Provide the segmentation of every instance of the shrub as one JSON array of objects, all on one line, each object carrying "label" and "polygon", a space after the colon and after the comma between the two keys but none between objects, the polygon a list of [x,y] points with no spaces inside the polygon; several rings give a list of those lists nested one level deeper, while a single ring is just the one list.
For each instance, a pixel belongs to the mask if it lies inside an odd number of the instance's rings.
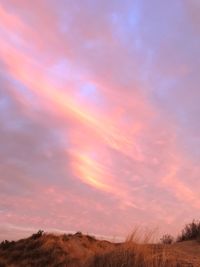
[{"label": "shrub", "polygon": [[69,241],[70,238],[69,237],[67,234],[63,234],[62,239],[64,241]]},{"label": "shrub", "polygon": [[5,240],[1,242],[0,247],[3,249],[7,249],[9,246],[10,242],[7,240]]},{"label": "shrub", "polygon": [[170,234],[165,234],[165,236],[164,234],[160,240],[162,244],[171,244],[175,241],[174,240],[173,236],[169,235]]},{"label": "shrub", "polygon": [[196,220],[194,220],[190,223],[185,225],[185,226],[180,235],[178,236],[177,241],[180,242],[190,240],[198,240],[200,237],[200,221]]},{"label": "shrub", "polygon": [[40,238],[44,233],[44,231],[43,230],[39,230],[39,231],[31,236],[31,239],[35,240],[36,239]]},{"label": "shrub", "polygon": [[96,239],[94,236],[86,235],[87,239],[92,242],[97,240]]},{"label": "shrub", "polygon": [[73,235],[76,237],[82,238],[83,236],[82,232],[77,232]]},{"label": "shrub", "polygon": [[0,248],[4,249],[4,250],[9,248],[16,243],[14,242],[16,241],[11,241],[5,240],[0,243]]}]

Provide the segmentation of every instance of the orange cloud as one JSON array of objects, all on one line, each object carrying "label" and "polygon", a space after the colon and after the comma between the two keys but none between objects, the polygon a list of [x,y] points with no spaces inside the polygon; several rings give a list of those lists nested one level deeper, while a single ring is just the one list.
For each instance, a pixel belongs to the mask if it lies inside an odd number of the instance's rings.
[{"label": "orange cloud", "polygon": [[[96,208],[103,214],[107,225],[117,216],[115,229],[123,228],[137,220],[153,223],[156,219],[170,224],[175,217],[167,215],[172,210],[176,211],[176,206],[183,203],[184,208],[196,212],[200,205],[199,195],[195,186],[188,185],[185,171],[180,172],[184,165],[194,169],[195,163],[189,160],[180,139],[181,123],[175,117],[181,115],[181,122],[189,121],[179,104],[177,114],[175,108],[171,110],[171,101],[177,105],[176,96],[182,94],[182,88],[168,99],[171,93],[168,87],[178,79],[182,79],[193,72],[188,60],[179,62],[182,55],[177,52],[183,48],[182,44],[174,50],[173,42],[163,42],[158,39],[158,48],[150,47],[155,41],[155,35],[150,41],[148,33],[154,33],[154,28],[146,34],[145,26],[135,45],[137,33],[132,28],[128,39],[124,38],[130,28],[132,13],[130,21],[111,8],[109,1],[101,1],[94,7],[96,14],[80,0],[69,8],[70,17],[65,15],[69,21],[69,27],[61,30],[60,19],[63,14],[56,9],[53,2],[45,4],[38,1],[29,3],[25,1],[10,1],[0,5],[0,35],[1,39],[0,56],[6,82],[17,81],[26,88],[22,91],[14,83],[10,83],[8,100],[3,97],[2,114],[1,141],[13,139],[10,148],[21,138],[20,148],[28,158],[25,146],[32,148],[28,136],[31,132],[37,133],[39,123],[46,123],[45,119],[49,120],[48,129],[42,137],[32,136],[33,140],[41,137],[44,148],[37,147],[36,155],[40,158],[41,154],[45,151],[49,161],[62,162],[64,171],[59,179],[52,174],[52,166],[48,165],[49,171],[45,170],[49,179],[47,183],[58,183],[61,179],[65,189],[51,189],[37,193],[39,200],[37,205],[30,201],[35,212],[39,202],[44,202],[44,208],[65,219],[66,195],[69,190],[65,183],[69,183],[70,190],[74,192],[68,196],[75,207],[77,205],[81,211],[94,215],[87,202],[87,196],[82,192],[87,188],[88,192],[94,195]],[[95,85],[101,96],[102,106],[97,104],[88,94],[86,100],[76,96],[81,83],[89,83]],[[50,71],[63,58],[72,62],[73,67],[69,66],[69,73],[61,73],[64,81],[59,81],[60,77]],[[12,102],[23,108],[23,114],[11,115],[4,110],[6,104],[9,108]],[[12,147],[5,161],[15,161],[28,172],[29,168],[13,156]],[[39,107],[36,113],[31,99],[26,97],[26,92],[34,96]],[[199,168],[189,176],[193,181],[198,178]],[[53,132],[51,141],[45,139],[48,132]],[[118,29],[114,29],[122,17],[124,22]],[[57,154],[54,150],[56,145],[61,152],[56,160]],[[83,191],[74,185],[79,182],[84,187]],[[39,119],[40,111],[45,113],[47,117]],[[46,199],[50,200],[47,195],[52,195],[53,200],[50,204]],[[123,12],[129,11],[128,6],[124,5]],[[185,94],[184,104],[188,102],[188,95]],[[70,218],[72,226],[77,217]],[[36,221],[41,224],[41,219],[36,215]],[[0,183],[7,188],[6,180]],[[198,98],[191,94],[191,101]],[[174,65],[170,62],[174,57],[176,61]],[[29,222],[29,219],[22,216],[21,219]],[[98,11],[103,9],[103,18]],[[21,199],[20,204],[25,203],[26,199]],[[34,181],[37,174],[29,179]],[[42,219],[49,223],[48,217]],[[85,225],[82,220],[78,226]],[[13,204],[19,202],[13,198]],[[66,142],[59,142],[62,137]],[[166,58],[166,50],[170,56]],[[5,139],[9,131],[9,139]],[[42,192],[46,196],[41,199]],[[57,204],[61,206],[57,212]],[[77,17],[81,6],[82,11]],[[19,7],[24,12],[18,12]],[[45,173],[38,168],[38,172]],[[90,185],[86,188],[83,184]],[[95,18],[91,24],[91,18]],[[30,127],[31,121],[34,127]]]},{"label": "orange cloud", "polygon": [[98,189],[108,192],[112,192],[113,188],[109,185],[111,178],[112,180],[111,175],[107,174],[102,170],[102,166],[95,161],[91,159],[92,158],[85,154],[85,155],[78,152],[72,160],[72,168],[77,176],[78,177],[84,182]]}]

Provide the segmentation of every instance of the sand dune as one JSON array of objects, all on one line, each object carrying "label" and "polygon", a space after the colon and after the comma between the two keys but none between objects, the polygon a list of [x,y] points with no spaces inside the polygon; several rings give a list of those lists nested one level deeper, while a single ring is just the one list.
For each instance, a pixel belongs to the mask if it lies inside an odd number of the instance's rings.
[{"label": "sand dune", "polygon": [[178,267],[185,266],[191,266],[196,267],[200,266],[200,244],[196,241],[187,241],[170,245],[152,244],[136,244],[133,239],[130,240],[123,243],[114,243],[104,240],[100,240],[88,235],[84,235],[79,232],[73,235],[71,234],[58,235],[39,232],[26,239],[22,239],[15,242],[2,242],[0,246],[0,267],[29,267],[33,266],[42,267],[46,266],[55,267],[118,267],[132,267],[136,266],[141,267],[154,267],[158,266],[167,267],[174,266]]}]

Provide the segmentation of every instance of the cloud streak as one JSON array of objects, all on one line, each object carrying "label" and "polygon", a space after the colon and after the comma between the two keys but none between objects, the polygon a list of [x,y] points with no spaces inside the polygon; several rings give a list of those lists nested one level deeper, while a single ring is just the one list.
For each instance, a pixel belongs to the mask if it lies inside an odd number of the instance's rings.
[{"label": "cloud streak", "polygon": [[194,0],[190,3],[175,1],[170,9],[154,0],[150,6],[144,1],[125,1],[125,3],[112,1],[62,1],[58,4],[55,0],[30,2],[10,0],[0,2],[0,79],[1,83],[0,96],[0,160],[0,210],[3,216],[2,228],[7,228],[10,236],[10,225],[23,229],[32,228],[80,230],[105,235],[123,235],[132,230],[135,224],[152,227],[160,226],[161,230],[176,232],[180,223],[195,216],[200,205],[199,182],[199,153],[197,149],[199,142],[198,134],[200,129],[197,119],[200,111],[197,99],[199,95],[198,85],[200,81],[197,71],[199,64],[197,58],[199,38],[196,29],[197,17],[191,16],[197,4]]}]

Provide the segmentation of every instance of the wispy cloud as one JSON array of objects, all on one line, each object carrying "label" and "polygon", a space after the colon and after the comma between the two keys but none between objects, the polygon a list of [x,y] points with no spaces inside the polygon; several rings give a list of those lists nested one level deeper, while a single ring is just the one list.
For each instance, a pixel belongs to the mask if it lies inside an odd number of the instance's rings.
[{"label": "wispy cloud", "polygon": [[199,62],[198,49],[200,40],[198,32],[198,20],[199,4],[195,1],[187,2],[173,1],[171,5],[154,1],[150,3],[143,1],[90,1],[62,1],[58,4],[55,0],[30,2],[24,1],[2,0],[0,6],[0,86],[0,210],[3,217],[2,226],[19,225],[23,229],[32,228],[81,230],[85,232],[92,232],[102,235],[124,235],[136,225],[160,226],[164,230],[175,232],[184,221],[194,217],[200,205],[199,183],[199,135],[200,127],[198,122],[199,110]]}]

